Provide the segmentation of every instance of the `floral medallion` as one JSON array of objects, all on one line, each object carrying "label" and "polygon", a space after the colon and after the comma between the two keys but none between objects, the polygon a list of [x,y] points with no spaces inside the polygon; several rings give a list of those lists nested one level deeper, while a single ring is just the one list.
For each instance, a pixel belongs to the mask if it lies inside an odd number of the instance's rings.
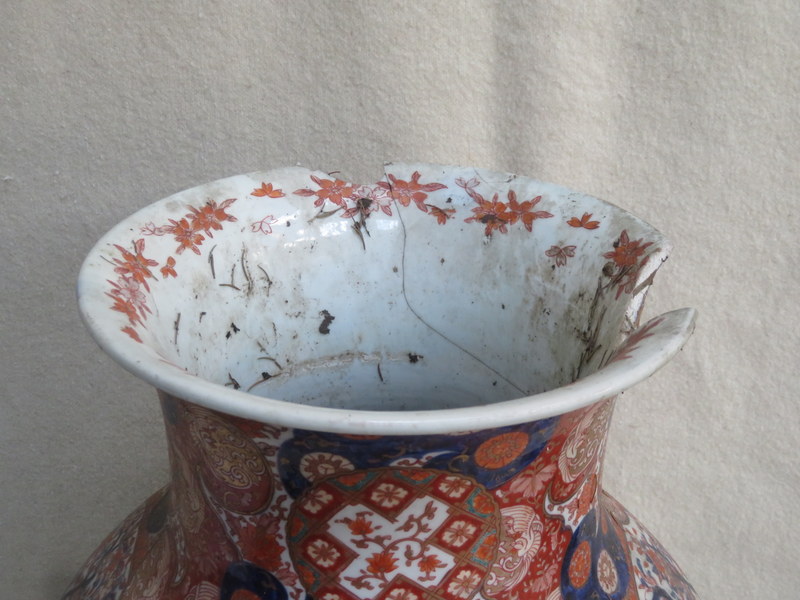
[{"label": "floral medallion", "polygon": [[397,598],[424,598],[450,600],[467,600],[475,596],[486,578],[497,551],[499,514],[496,503],[483,487],[471,478],[427,469],[382,469],[369,471],[357,471],[325,480],[313,486],[298,499],[292,510],[287,527],[293,547],[293,559],[305,587],[313,597],[345,600]]}]

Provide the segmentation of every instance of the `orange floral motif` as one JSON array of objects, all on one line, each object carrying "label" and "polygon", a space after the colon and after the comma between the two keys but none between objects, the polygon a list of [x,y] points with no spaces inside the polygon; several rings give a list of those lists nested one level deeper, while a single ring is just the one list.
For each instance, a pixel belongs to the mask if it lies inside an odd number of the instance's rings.
[{"label": "orange floral motif", "polygon": [[374,529],[371,521],[365,518],[364,514],[359,514],[356,519],[347,520],[346,523],[352,534],[356,536],[365,536],[373,533]]},{"label": "orange floral motif", "polygon": [[[112,287],[111,291],[105,293],[115,301],[110,309],[125,314],[128,318],[130,325],[121,330],[140,343],[142,341],[133,328],[141,324],[150,310],[146,304],[147,298],[138,286],[150,293],[149,279],[156,279],[150,268],[158,266],[158,262],[144,257],[145,243],[144,237],[133,242],[133,252],[115,244],[114,247],[121,253],[121,258],[113,258],[114,272],[120,275],[117,281],[109,281]],[[199,208],[189,206],[186,215],[178,220],[169,219],[167,225],[157,226],[151,222],[141,227],[141,234],[158,236],[172,235],[177,243],[176,254],[182,254],[187,248],[200,255],[200,246],[207,238],[213,237],[213,231],[221,230],[224,222],[235,222],[237,218],[226,211],[237,199],[231,198],[218,203],[211,199]],[[173,256],[168,256],[164,265],[159,268],[163,278],[177,277],[176,260]]]},{"label": "orange floral motif", "polygon": [[228,199],[217,205],[215,200],[210,200],[199,209],[193,207],[189,207],[190,212],[187,216],[192,222],[192,229],[195,231],[204,231],[209,237],[213,237],[212,230],[221,230],[223,222],[236,222],[237,218],[225,212],[236,199]]},{"label": "orange floral motif", "polygon": [[390,182],[379,182],[379,186],[389,191],[394,199],[399,202],[402,206],[407,207],[413,201],[417,207],[424,212],[428,212],[428,206],[425,202],[430,192],[446,188],[446,185],[439,183],[431,183],[423,184],[419,183],[421,176],[420,172],[416,171],[412,174],[410,182],[398,179],[392,174],[388,175]]},{"label": "orange floral motif", "polygon": [[498,435],[482,443],[477,449],[474,457],[477,464],[481,467],[491,469],[499,469],[509,464],[523,453],[529,441],[529,437],[526,433],[519,431],[509,432]]},{"label": "orange floral motif", "polygon": [[435,570],[447,565],[440,561],[436,555],[430,554],[422,557],[418,563],[419,568],[426,576],[430,577]]},{"label": "orange floral motif", "polygon": [[397,569],[397,560],[391,552],[380,552],[373,555],[367,559],[368,566],[367,571],[375,575],[380,575],[388,573]]},{"label": "orange floral motif", "polygon": [[579,228],[583,228],[591,230],[599,228],[599,221],[591,220],[592,213],[583,213],[582,218],[573,217],[567,221],[567,224],[572,227]]},{"label": "orange floral motif", "polygon": [[174,258],[171,256],[169,256],[165,265],[159,269],[161,273],[164,278],[173,277],[177,277],[177,274],[174,268],[176,262]]},{"label": "orange floral motif", "polygon": [[112,261],[117,266],[113,269],[117,273],[124,276],[128,275],[133,279],[143,285],[149,293],[150,290],[147,279],[154,278],[150,268],[158,265],[157,261],[145,258],[143,254],[145,246],[145,240],[142,237],[133,243],[134,251],[133,253],[120,246],[115,244],[114,246],[122,255],[122,260],[116,258]]},{"label": "orange floral motif", "polygon": [[286,196],[281,189],[277,188],[273,188],[272,183],[263,182],[259,188],[255,188],[251,193],[252,196],[259,197],[263,197],[278,198]]},{"label": "orange floral motif", "polygon": [[635,266],[648,247],[652,245],[652,242],[642,244],[642,239],[630,241],[627,230],[623,230],[620,235],[618,240],[614,243],[614,249],[604,254],[605,258],[612,259],[619,268]]},{"label": "orange floral motif", "polygon": [[466,218],[464,222],[479,222],[485,225],[485,234],[488,238],[496,230],[502,233],[507,233],[507,226],[513,218],[512,214],[508,212],[508,208],[506,204],[498,200],[498,194],[494,195],[491,201],[485,200],[478,192],[473,192],[473,198],[479,205],[471,209],[475,216]]},{"label": "orange floral motif", "polygon": [[354,186],[344,181],[337,179],[322,179],[314,175],[310,175],[311,179],[320,187],[316,190],[305,188],[296,190],[294,194],[307,197],[317,196],[313,206],[321,207],[324,203],[327,200],[343,208],[345,207],[347,200],[351,198],[354,192]]},{"label": "orange floral motif", "polygon": [[168,232],[172,234],[179,245],[175,253],[182,254],[184,250],[189,249],[199,256],[200,252],[199,246],[204,242],[205,238],[201,233],[195,230],[186,218],[182,218],[179,222],[172,219],[168,221],[172,224],[167,226]]},{"label": "orange floral motif", "polygon": [[627,230],[623,230],[613,245],[613,250],[603,254],[604,258],[610,259],[614,262],[608,264],[612,266],[612,270],[608,275],[612,278],[609,285],[617,287],[617,299],[623,293],[632,293],[639,273],[648,258],[643,255],[653,242],[643,243],[643,239],[630,240]]},{"label": "orange floral motif", "polygon": [[185,249],[189,249],[196,254],[200,254],[199,246],[204,242],[206,234],[209,238],[213,237],[213,231],[221,230],[223,222],[236,222],[236,218],[228,213],[227,209],[237,200],[233,197],[218,204],[215,200],[210,200],[200,208],[189,207],[189,212],[179,220],[169,219],[169,224],[157,227],[153,223],[149,223],[142,227],[142,233],[155,236],[172,235],[179,244],[176,253],[181,255]]},{"label": "orange floral motif", "polygon": [[142,322],[151,311],[146,304],[146,296],[142,290],[142,286],[140,282],[131,277],[122,276],[116,282],[108,280],[112,287],[111,291],[105,294],[114,300],[113,310],[127,315],[131,325],[135,325]]},{"label": "orange floral motif", "polygon": [[430,210],[430,214],[434,216],[437,220],[437,224],[443,225],[456,213],[455,209],[451,208],[445,208],[443,209],[433,205],[428,204],[426,205]]},{"label": "orange floral motif", "polygon": [[493,197],[491,201],[487,201],[484,197],[470,188],[465,188],[471,197],[479,205],[471,209],[475,216],[467,218],[464,222],[480,222],[486,225],[485,235],[490,237],[495,230],[506,234],[509,226],[520,222],[524,225],[527,231],[532,232],[533,222],[537,219],[554,217],[550,212],[542,210],[533,210],[542,199],[542,196],[537,196],[530,200],[518,202],[515,190],[509,190],[507,194],[507,202],[501,202],[497,193]]},{"label": "orange floral motif", "polygon": [[549,212],[541,210],[537,211],[532,209],[543,199],[541,195],[527,201],[518,202],[514,190],[509,190],[507,195],[508,201],[508,210],[511,216],[510,224],[515,224],[518,220],[523,223],[528,232],[532,232],[532,228],[534,220],[544,218],[550,218],[554,216]]}]

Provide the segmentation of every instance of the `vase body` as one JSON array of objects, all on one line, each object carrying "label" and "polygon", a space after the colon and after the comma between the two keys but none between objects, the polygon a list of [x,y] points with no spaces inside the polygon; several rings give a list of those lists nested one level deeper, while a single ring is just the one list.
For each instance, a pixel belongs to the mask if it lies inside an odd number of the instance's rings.
[{"label": "vase body", "polygon": [[171,482],[133,513],[96,551],[63,598],[157,599],[308,598],[331,600],[384,599],[509,599],[602,598],[621,599],[694,598],[693,590],[668,554],[639,522],[600,488],[602,461],[614,399],[607,399],[561,416],[513,426],[436,436],[347,435],[291,429],[228,416],[162,393],[171,468]]},{"label": "vase body", "polygon": [[638,327],[640,308],[658,265],[666,258],[667,242],[647,224],[607,203],[538,181],[480,170],[424,165],[387,165],[384,180],[372,185],[351,185],[329,174],[295,168],[231,178],[189,190],[148,207],[117,226],[89,253],[78,284],[82,315],[97,340],[118,362],[159,389],[169,449],[171,479],[102,543],[70,585],[63,600],[560,600],[688,600],[696,596],[678,567],[648,531],[602,490],[600,473],[615,396],[654,372],[678,351],[694,328],[692,309],[669,312]]}]

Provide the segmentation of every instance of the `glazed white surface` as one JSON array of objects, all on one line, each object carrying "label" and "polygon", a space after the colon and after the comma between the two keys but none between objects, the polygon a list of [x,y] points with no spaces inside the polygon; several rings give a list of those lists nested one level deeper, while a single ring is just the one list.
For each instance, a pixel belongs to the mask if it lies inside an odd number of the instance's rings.
[{"label": "glazed white surface", "polygon": [[[102,347],[127,369],[162,390],[220,411],[272,424],[313,430],[378,434],[446,433],[514,424],[562,414],[627,389],[659,368],[681,348],[694,327],[694,310],[673,312],[618,362],[611,357],[633,328],[654,272],[666,258],[669,245],[655,229],[621,209],[589,196],[522,176],[463,167],[386,164],[384,177],[372,185],[348,184],[328,174],[295,167],[227,178],[184,191],[148,206],[115,226],[89,253],[79,276],[78,297],[83,318]],[[551,254],[558,248],[571,249],[559,261]]]}]

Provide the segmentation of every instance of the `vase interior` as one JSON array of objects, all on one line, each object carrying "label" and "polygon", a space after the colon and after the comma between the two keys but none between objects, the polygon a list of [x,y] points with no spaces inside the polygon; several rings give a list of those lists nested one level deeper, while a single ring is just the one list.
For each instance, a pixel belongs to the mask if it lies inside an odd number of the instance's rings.
[{"label": "vase interior", "polygon": [[112,230],[90,254],[82,281],[82,305],[87,321],[111,343],[132,344],[146,361],[170,365],[216,385],[264,397],[309,405],[358,410],[421,410],[483,405],[535,394],[568,384],[601,368],[635,321],[651,275],[666,255],[666,244],[658,232],[634,216],[601,200],[532,179],[478,170],[422,165],[390,165],[375,185],[348,184],[334,175],[294,168],[234,177],[185,191],[143,209]]}]

